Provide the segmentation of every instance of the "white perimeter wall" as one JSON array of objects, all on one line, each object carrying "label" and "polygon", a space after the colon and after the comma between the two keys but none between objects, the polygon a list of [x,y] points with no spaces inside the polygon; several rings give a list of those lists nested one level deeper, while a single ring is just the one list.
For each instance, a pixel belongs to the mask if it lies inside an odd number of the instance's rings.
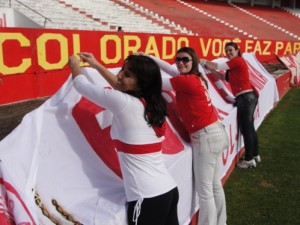
[{"label": "white perimeter wall", "polygon": [[39,28],[42,27],[30,19],[25,16],[21,13],[11,8],[0,8],[0,27],[20,27],[35,28]]}]

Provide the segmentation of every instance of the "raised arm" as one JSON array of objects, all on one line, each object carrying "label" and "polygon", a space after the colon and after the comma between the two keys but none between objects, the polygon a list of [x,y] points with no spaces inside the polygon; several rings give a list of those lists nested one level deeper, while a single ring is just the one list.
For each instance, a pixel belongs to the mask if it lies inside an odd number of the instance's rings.
[{"label": "raised arm", "polygon": [[225,74],[219,72],[219,70],[223,70],[223,69],[227,70],[229,69],[228,65],[224,62],[225,63],[218,63],[210,61],[204,59],[200,59],[199,61],[202,67],[211,71],[213,75],[214,75],[219,79],[225,80]]},{"label": "raised arm", "polygon": [[89,63],[91,67],[92,67],[97,70],[110,85],[115,89],[115,86],[117,81],[117,77],[104,66],[97,61],[92,53],[80,52],[82,53],[78,53],[79,57],[85,62]]},{"label": "raised arm", "polygon": [[77,78],[77,76],[82,74],[82,71],[80,67],[80,61],[75,55],[71,55],[73,56],[70,56],[68,63],[68,65],[70,69],[72,74],[72,77],[74,80],[76,76]]},{"label": "raised arm", "polygon": [[107,85],[103,83],[102,86],[99,83],[96,85],[87,79],[87,72],[82,70],[80,67],[80,60],[74,54],[69,58],[68,65],[71,70],[73,80],[75,89],[82,95],[94,103],[107,109],[114,113],[116,112],[120,112],[127,102],[126,95],[119,91],[114,90],[105,88]]},{"label": "raised arm", "polygon": [[224,80],[225,78],[225,74],[221,73],[220,72],[216,70],[210,69],[210,70],[215,77],[219,79]]},{"label": "raised arm", "polygon": [[167,62],[154,56],[150,55],[148,56],[150,57],[157,63],[161,70],[170,75],[173,77],[179,75],[179,73],[178,69]]},{"label": "raised arm", "polygon": [[143,55],[147,56],[151,58],[157,63],[161,70],[170,75],[173,77],[179,75],[179,73],[178,69],[167,62],[154,56],[145,54],[146,53],[140,52],[136,52],[138,53],[134,53],[138,55]]}]

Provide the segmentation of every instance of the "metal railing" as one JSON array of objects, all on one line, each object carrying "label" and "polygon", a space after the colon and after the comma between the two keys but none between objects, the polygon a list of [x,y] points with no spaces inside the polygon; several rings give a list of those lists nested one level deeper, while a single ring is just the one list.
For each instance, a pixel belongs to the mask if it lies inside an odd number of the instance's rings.
[{"label": "metal railing", "polygon": [[[21,2],[17,0],[15,0],[16,2],[27,8],[40,16],[44,18],[44,28],[45,26],[47,21],[53,22],[51,20],[51,19],[48,18],[38,12],[30,7]],[[11,8],[11,0],[10,0],[9,4]]]}]

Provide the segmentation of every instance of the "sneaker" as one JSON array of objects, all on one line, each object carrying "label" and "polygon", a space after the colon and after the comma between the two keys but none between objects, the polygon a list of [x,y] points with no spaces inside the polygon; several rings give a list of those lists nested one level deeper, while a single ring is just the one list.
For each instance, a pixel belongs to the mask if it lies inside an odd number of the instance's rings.
[{"label": "sneaker", "polygon": [[261,162],[261,158],[259,154],[258,156],[255,156],[253,157],[256,163],[260,163]]},{"label": "sneaker", "polygon": [[256,167],[256,163],[254,159],[253,159],[249,161],[243,160],[241,162],[237,163],[237,167],[245,169],[250,168],[254,168]]}]

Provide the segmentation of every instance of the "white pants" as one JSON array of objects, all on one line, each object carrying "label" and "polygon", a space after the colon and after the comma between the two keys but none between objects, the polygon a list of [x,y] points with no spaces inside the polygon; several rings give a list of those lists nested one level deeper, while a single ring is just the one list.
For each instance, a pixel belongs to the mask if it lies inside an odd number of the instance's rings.
[{"label": "white pants", "polygon": [[221,165],[222,151],[229,146],[229,139],[224,127],[221,123],[217,122],[210,125],[190,135],[192,144],[193,154],[193,168],[195,183],[195,187],[199,197],[200,213],[199,211],[198,225],[226,225],[227,216],[226,211],[226,205],[225,196],[221,180]]}]

